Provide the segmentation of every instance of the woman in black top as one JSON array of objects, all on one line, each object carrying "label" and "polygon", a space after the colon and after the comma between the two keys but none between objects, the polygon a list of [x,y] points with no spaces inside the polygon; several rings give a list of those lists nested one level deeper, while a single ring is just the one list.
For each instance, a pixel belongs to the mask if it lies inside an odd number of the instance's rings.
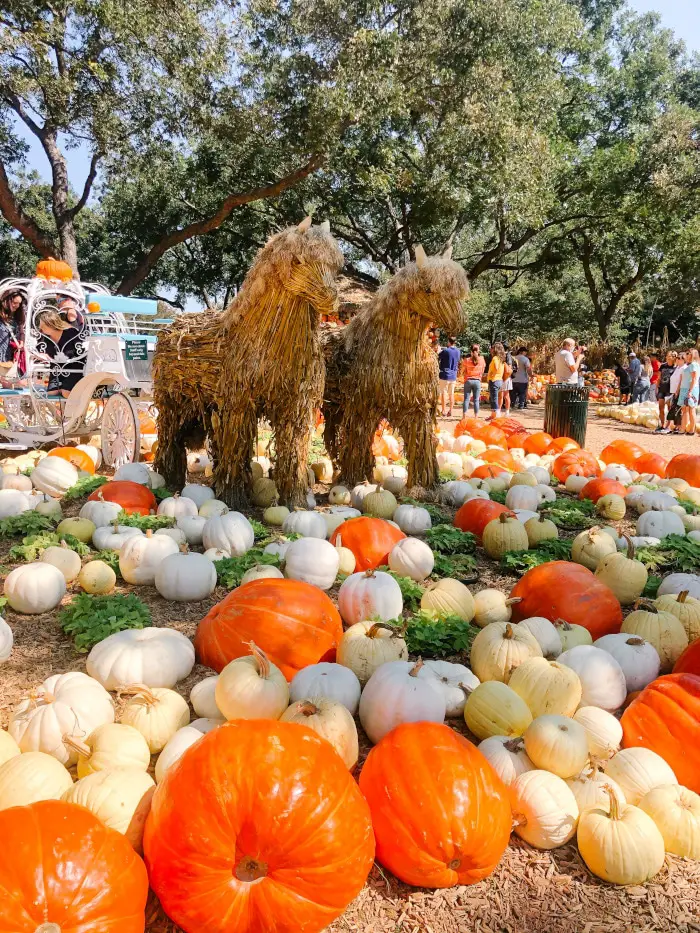
[{"label": "woman in black top", "polygon": [[629,372],[628,372],[619,361],[614,370],[615,374],[619,381],[620,401],[621,404],[625,404],[629,401],[629,397],[631,389],[631,380]]},{"label": "woman in black top", "polygon": [[[655,429],[655,433],[660,432],[664,429],[667,407],[667,399],[671,394],[670,379],[678,364],[678,356],[676,351],[669,351],[666,356],[665,362],[661,364],[659,371],[659,377],[657,385],[657,395],[659,414],[659,426]],[[670,410],[670,402],[668,406]]]},{"label": "woman in black top", "polygon": [[3,295],[0,299],[0,373],[5,374],[16,364],[18,375],[23,375],[25,370],[22,338],[25,310],[25,299],[22,291],[14,289]]},{"label": "woman in black top", "polygon": [[[37,350],[50,359],[61,357],[58,365],[52,365],[49,373],[48,394],[59,395],[67,399],[71,390],[83,376],[84,359],[79,363],[79,358],[84,357],[86,336],[83,319],[71,298],[61,303],[59,312],[51,310],[42,312],[36,320],[40,333],[48,339],[38,341]],[[75,359],[75,363],[70,362]]]}]

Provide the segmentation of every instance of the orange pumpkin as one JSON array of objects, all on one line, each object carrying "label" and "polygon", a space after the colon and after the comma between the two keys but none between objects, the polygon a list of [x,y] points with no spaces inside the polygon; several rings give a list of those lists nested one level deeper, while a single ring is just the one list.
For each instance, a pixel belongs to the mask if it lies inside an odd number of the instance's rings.
[{"label": "orange pumpkin", "polygon": [[99,499],[118,503],[127,514],[136,514],[147,515],[156,509],[156,500],[152,492],[143,485],[130,481],[124,480],[120,481],[111,481],[98,488],[89,496],[89,500],[95,500]]},{"label": "orange pumpkin", "polygon": [[554,439],[545,452],[546,454],[555,455],[570,450],[580,449],[580,445],[574,440],[568,437],[563,436]]},{"label": "orange pumpkin", "polygon": [[141,433],[148,434],[153,434],[157,433],[157,427],[154,418],[144,411],[139,411],[138,414]]},{"label": "orange pumpkin", "polygon": [[513,617],[515,622],[535,616],[542,616],[553,622],[562,618],[570,624],[578,624],[588,629],[594,641],[605,635],[619,632],[623,618],[620,604],[611,589],[603,583],[589,570],[581,565],[568,561],[552,561],[533,568],[526,572],[513,588],[510,596],[522,600],[513,606]]},{"label": "orange pumpkin", "polygon": [[523,448],[525,440],[530,436],[524,431],[519,431],[521,432],[511,434],[507,440],[507,445],[509,449],[518,448]]},{"label": "orange pumpkin", "polygon": [[460,420],[455,427],[453,436],[458,437],[464,434],[468,434],[474,436],[473,432],[482,428],[485,426],[485,422],[477,417],[467,415]]},{"label": "orange pumpkin", "polygon": [[560,483],[565,483],[567,477],[571,475],[599,477],[602,472],[596,458],[588,451],[584,449],[575,449],[566,451],[558,456],[552,465],[553,472]]},{"label": "orange pumpkin", "polygon": [[692,486],[696,487],[700,487],[700,455],[692,454],[678,454],[672,458],[667,467],[666,474],[667,478],[682,478]]},{"label": "orange pumpkin", "polygon": [[589,499],[595,503],[604,495],[615,494],[624,497],[627,495],[627,487],[615,480],[607,478],[595,478],[587,483],[581,491],[579,495],[579,499]]},{"label": "orange pumpkin", "polygon": [[678,659],[673,669],[673,673],[688,673],[700,676],[700,637],[691,642]]},{"label": "orange pumpkin", "polygon": [[680,784],[700,793],[700,676],[687,673],[674,673],[658,678],[648,685],[624,713],[621,720],[624,747],[643,746],[659,754],[673,770]]},{"label": "orange pumpkin", "polygon": [[487,445],[495,445],[507,449],[507,439],[505,433],[491,424],[487,424],[482,427],[476,429],[472,434],[474,438],[482,441]]},{"label": "orange pumpkin", "polygon": [[200,662],[219,672],[233,659],[250,654],[249,642],[254,641],[281,670],[289,681],[301,668],[323,661],[334,661],[337,646],[343,632],[340,615],[328,596],[320,589],[304,582],[289,579],[261,578],[231,592],[204,617],[197,628],[194,644]]},{"label": "orange pumpkin", "polygon": [[370,751],[360,775],[360,788],[369,805],[376,839],[378,861],[403,882],[420,887],[439,888],[476,883],[493,873],[508,844],[512,819],[507,789],[481,752],[467,740],[446,725],[430,722],[412,722],[397,726]]},{"label": "orange pumpkin", "polygon": [[335,545],[339,537],[342,539],[342,546],[351,550],[355,557],[357,572],[371,570],[388,563],[388,555],[398,541],[407,537],[399,529],[382,519],[364,516],[347,520],[331,535],[330,542]]},{"label": "orange pumpkin", "polygon": [[453,524],[462,531],[470,532],[481,538],[486,525],[501,514],[509,511],[506,506],[488,499],[474,498],[465,502],[456,513]]},{"label": "orange pumpkin", "polygon": [[362,888],[373,862],[375,848],[369,809],[355,781],[331,745],[308,728],[299,724],[260,719],[230,721],[202,737],[168,772],[156,792],[145,829],[144,849],[150,882],[168,916],[187,933],[293,933],[319,931],[330,925]]},{"label": "orange pumpkin", "polygon": [[617,464],[622,465],[628,468],[637,470],[636,463],[637,459],[645,453],[644,449],[638,445],[630,441],[617,439],[603,449],[600,455],[600,459],[607,464]]},{"label": "orange pumpkin", "polygon": [[83,933],[88,930],[94,933],[144,933],[148,882],[145,866],[125,836],[107,827],[86,808],[57,800],[46,800],[22,807],[14,807],[0,811],[0,836],[5,842],[0,852],[0,930],[16,933]]},{"label": "orange pumpkin", "polygon": [[396,461],[400,456],[400,445],[398,439],[394,436],[388,433],[384,433],[378,436],[375,435],[372,447],[372,452],[375,457],[380,456],[386,457],[389,460]]},{"label": "orange pumpkin", "polygon": [[514,434],[523,432],[523,425],[515,419],[508,417],[500,417],[494,419],[491,423],[493,426],[499,428],[508,437]]},{"label": "orange pumpkin", "polygon": [[535,454],[539,456],[543,456],[554,439],[547,432],[541,431],[530,434],[524,444],[524,449],[527,454]]},{"label": "orange pumpkin", "polygon": [[64,261],[49,257],[38,262],[36,268],[36,275],[47,280],[57,280],[63,282],[70,282],[73,278],[73,271],[70,266]]},{"label": "orange pumpkin", "polygon": [[658,475],[661,478],[665,478],[668,462],[665,458],[658,454],[651,452],[646,452],[634,461],[634,470],[640,473],[650,473]]},{"label": "orange pumpkin", "polygon": [[504,472],[504,468],[501,464],[487,463],[479,466],[472,471],[470,478],[479,479],[486,479],[493,478]]},{"label": "orange pumpkin", "polygon": [[490,464],[498,465],[511,472],[518,472],[522,470],[522,466],[518,463],[508,451],[501,449],[496,449],[490,448],[479,455],[479,458]]},{"label": "orange pumpkin", "polygon": [[72,463],[77,469],[82,470],[91,474],[95,474],[95,465],[92,459],[86,452],[74,447],[66,446],[68,447],[59,447],[50,451],[48,455],[58,457]]}]

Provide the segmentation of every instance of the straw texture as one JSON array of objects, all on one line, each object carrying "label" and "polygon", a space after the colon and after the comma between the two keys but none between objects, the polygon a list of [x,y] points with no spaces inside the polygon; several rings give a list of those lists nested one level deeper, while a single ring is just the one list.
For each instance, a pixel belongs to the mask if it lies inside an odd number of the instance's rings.
[{"label": "straw texture", "polygon": [[282,503],[304,506],[307,487],[306,465],[315,410],[320,406],[324,377],[324,364],[319,331],[320,315],[333,313],[338,302],[334,280],[344,261],[335,240],[321,227],[302,224],[273,236],[260,252],[235,299],[225,311],[182,315],[159,337],[154,358],[154,395],[158,413],[159,442],[156,467],[176,489],[186,481],[186,447],[199,448],[207,437],[212,456],[214,488],[218,497],[236,508],[247,504],[258,419],[264,416],[272,426],[276,456],[275,479]]},{"label": "straw texture", "polygon": [[438,325],[444,333],[456,334],[465,328],[466,320],[463,304],[469,293],[468,279],[462,268],[450,259],[436,256],[427,259],[419,266],[414,262],[400,270],[342,330],[323,335],[326,364],[326,383],[324,392],[325,442],[328,451],[345,482],[354,483],[371,478],[373,465],[372,440],[380,421],[385,418],[403,438],[408,462],[408,484],[431,487],[439,481],[434,434],[438,394],[438,367],[436,355],[428,344],[427,331],[430,325]]}]

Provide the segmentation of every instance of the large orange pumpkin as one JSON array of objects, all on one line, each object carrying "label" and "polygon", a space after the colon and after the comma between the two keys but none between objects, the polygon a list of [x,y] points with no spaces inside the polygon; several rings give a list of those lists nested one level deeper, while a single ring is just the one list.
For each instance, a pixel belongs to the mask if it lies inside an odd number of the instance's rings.
[{"label": "large orange pumpkin", "polygon": [[622,610],[619,602],[610,588],[604,584],[587,568],[569,561],[552,561],[533,568],[526,572],[513,588],[510,597],[522,599],[513,608],[514,621],[541,615],[551,621],[562,619],[571,624],[581,625],[588,629],[594,641],[606,634],[619,633],[622,622]]},{"label": "large orange pumpkin", "polygon": [[523,448],[525,441],[529,436],[526,432],[521,430],[520,432],[514,433],[508,436],[507,443],[508,449],[519,448]]},{"label": "large orange pumpkin", "polygon": [[631,469],[637,469],[635,461],[645,453],[644,449],[631,441],[618,439],[612,442],[601,451],[600,458],[607,464],[619,464]]},{"label": "large orange pumpkin", "polygon": [[596,458],[588,451],[584,449],[575,449],[566,451],[558,456],[552,465],[553,472],[560,483],[565,483],[567,477],[571,475],[586,476],[601,476],[601,470]]},{"label": "large orange pumpkin", "polygon": [[614,494],[624,497],[627,495],[627,487],[615,480],[601,477],[589,481],[579,494],[579,499],[589,499],[596,503],[603,495]]},{"label": "large orange pumpkin", "polygon": [[486,479],[493,478],[504,472],[504,468],[502,465],[495,463],[487,463],[477,466],[470,476],[470,478],[479,479]]},{"label": "large orange pumpkin", "polygon": [[481,419],[477,417],[467,415],[460,420],[455,427],[454,432],[454,437],[459,437],[464,434],[468,434],[474,436],[473,432],[482,428],[485,426],[485,422]]},{"label": "large orange pumpkin", "polygon": [[157,504],[153,493],[143,485],[130,481],[122,480],[120,481],[111,481],[98,488],[89,496],[89,500],[104,500],[118,503],[127,514],[136,514],[147,515],[156,509]]},{"label": "large orange pumpkin", "polygon": [[348,520],[340,525],[330,538],[330,542],[335,545],[339,536],[342,541],[342,546],[350,549],[356,558],[356,572],[374,569],[388,563],[388,555],[398,541],[407,537],[399,529],[382,519],[362,516]]},{"label": "large orange pumpkin", "polygon": [[484,529],[489,522],[497,517],[502,513],[509,511],[506,506],[488,499],[474,498],[465,502],[456,513],[453,524],[462,531],[474,533],[480,539]]},{"label": "large orange pumpkin", "polygon": [[522,433],[524,429],[522,424],[515,419],[508,417],[500,417],[493,420],[491,424],[495,427],[499,428],[508,437],[516,433]]},{"label": "large orange pumpkin", "polygon": [[507,439],[505,433],[491,424],[487,424],[471,433],[474,438],[482,441],[488,445],[495,445],[507,449]]},{"label": "large orange pumpkin", "polygon": [[672,768],[680,784],[700,793],[700,676],[687,673],[673,673],[656,679],[647,686],[623,714],[621,722],[623,729],[623,747],[643,746],[659,754]]},{"label": "large orange pumpkin", "polygon": [[642,456],[636,459],[634,463],[634,469],[640,473],[650,473],[655,474],[662,478],[666,478],[666,473],[668,462],[665,458],[658,454],[651,452],[644,452]]},{"label": "large orange pumpkin", "polygon": [[64,282],[70,282],[73,278],[73,271],[69,264],[61,260],[50,257],[37,262],[36,273],[37,277]]},{"label": "large orange pumpkin", "polygon": [[145,866],[125,836],[107,827],[86,808],[56,800],[46,800],[24,807],[14,807],[0,811],[0,836],[4,843],[0,851],[0,930],[14,933],[87,933],[144,933],[148,882]]},{"label": "large orange pumpkin", "polygon": [[376,840],[378,860],[404,883],[421,887],[438,888],[475,883],[492,874],[508,845],[512,819],[507,789],[481,752],[467,740],[446,725],[430,722],[410,722],[394,728],[369,753],[360,776],[360,788],[369,803]]},{"label": "large orange pumpkin", "polygon": [[667,478],[682,478],[692,486],[696,487],[700,487],[700,455],[692,454],[678,454],[672,458],[667,467],[666,474]]},{"label": "large orange pumpkin", "polygon": [[171,767],[155,793],[144,836],[144,852],[152,886],[168,916],[187,933],[292,933],[320,931],[330,925],[362,888],[373,862],[375,848],[369,809],[355,781],[331,745],[308,728],[299,724],[260,719],[230,721],[207,734]]},{"label": "large orange pumpkin", "polygon": [[76,468],[91,474],[95,474],[95,465],[92,459],[86,452],[75,447],[59,447],[50,451],[48,455],[58,457],[72,463]]},{"label": "large orange pumpkin", "polygon": [[232,660],[250,654],[249,643],[253,640],[282,671],[289,681],[303,667],[323,661],[334,661],[336,649],[343,632],[341,618],[335,606],[322,590],[304,582],[286,579],[261,578],[233,591],[209,611],[199,624],[195,638],[195,646],[200,663],[219,671]]},{"label": "large orange pumpkin", "polygon": [[513,472],[517,472],[522,471],[522,467],[507,450],[490,448],[479,455],[479,458],[487,463],[498,465],[507,470]]},{"label": "large orange pumpkin", "polygon": [[700,637],[691,642],[678,659],[673,669],[673,673],[688,673],[700,676]]},{"label": "large orange pumpkin", "polygon": [[545,452],[546,454],[555,455],[570,450],[580,449],[580,445],[570,437],[562,436],[553,440]]},{"label": "large orange pumpkin", "polygon": [[527,454],[535,454],[539,456],[543,456],[554,439],[548,433],[541,431],[530,434],[524,444],[524,449]]}]

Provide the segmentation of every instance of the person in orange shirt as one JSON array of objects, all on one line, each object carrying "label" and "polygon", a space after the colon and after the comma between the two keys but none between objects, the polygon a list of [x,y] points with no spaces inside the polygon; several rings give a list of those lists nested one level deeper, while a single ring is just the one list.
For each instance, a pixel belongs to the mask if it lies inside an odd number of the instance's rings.
[{"label": "person in orange shirt", "polygon": [[493,353],[488,372],[489,401],[492,413],[488,420],[489,421],[500,415],[499,394],[503,386],[505,367],[505,351],[502,343],[499,342],[493,345]]},{"label": "person in orange shirt", "polygon": [[481,381],[486,367],[485,358],[481,355],[479,344],[473,344],[469,355],[465,359],[462,366],[462,376],[464,380],[464,392],[463,415],[468,414],[470,396],[473,400],[473,406],[475,417],[479,414],[480,403]]}]

